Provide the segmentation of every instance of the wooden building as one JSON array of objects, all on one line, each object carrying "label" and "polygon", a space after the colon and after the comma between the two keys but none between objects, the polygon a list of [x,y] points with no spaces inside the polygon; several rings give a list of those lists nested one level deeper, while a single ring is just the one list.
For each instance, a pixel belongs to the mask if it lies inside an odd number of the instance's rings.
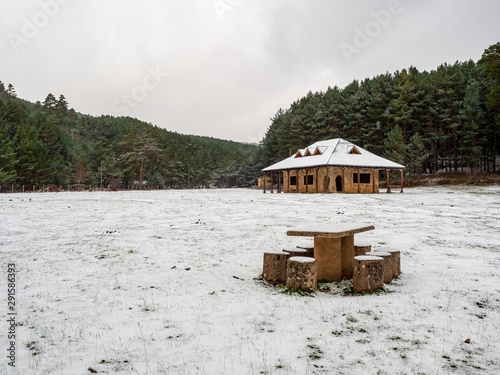
[{"label": "wooden building", "polygon": [[258,178],[258,188],[260,189],[264,189],[264,180],[266,185],[265,189],[266,188],[270,189],[272,187],[271,182],[271,177],[267,176]]},{"label": "wooden building", "polygon": [[390,185],[391,171],[396,170],[400,172],[400,183],[401,193],[403,189],[403,172],[404,166],[378,156],[343,139],[338,138],[316,142],[304,149],[300,149],[288,158],[263,169],[265,178],[270,173],[272,181],[277,174],[278,178],[278,192],[291,193],[297,192],[302,193],[379,193],[379,172],[383,170],[387,171],[387,192],[391,192]]}]

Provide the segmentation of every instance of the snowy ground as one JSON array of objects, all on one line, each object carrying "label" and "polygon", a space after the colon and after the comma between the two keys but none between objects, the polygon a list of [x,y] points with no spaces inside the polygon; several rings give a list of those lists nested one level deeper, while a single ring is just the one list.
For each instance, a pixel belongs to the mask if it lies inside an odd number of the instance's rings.
[{"label": "snowy ground", "polygon": [[[264,194],[254,190],[225,190],[0,194],[1,323],[0,340],[1,344],[0,373],[5,373],[7,358],[7,263],[17,265],[17,373],[22,374],[88,374],[92,373],[155,374],[500,374],[500,187],[473,188],[417,188],[405,190],[405,194],[347,195]],[[371,242],[373,248],[388,246],[401,248],[403,275],[386,287],[387,292],[375,295],[345,296],[338,292],[318,293],[310,297],[286,294],[257,280],[262,270],[263,252],[308,241],[304,238],[286,236],[287,228],[306,224],[343,221],[373,224],[377,229],[354,236]]]}]

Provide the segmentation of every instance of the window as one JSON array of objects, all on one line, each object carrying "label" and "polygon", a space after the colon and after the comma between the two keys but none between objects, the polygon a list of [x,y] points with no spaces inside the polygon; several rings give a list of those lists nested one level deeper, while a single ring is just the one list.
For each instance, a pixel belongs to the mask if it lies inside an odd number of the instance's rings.
[{"label": "window", "polygon": [[360,154],[359,150],[358,150],[354,145],[348,153],[351,154]]},{"label": "window", "polygon": [[306,176],[304,176],[304,185],[313,185],[314,183],[314,176],[312,175],[308,175],[306,180]]},{"label": "window", "polygon": [[360,176],[360,183],[367,184],[371,183],[370,182],[370,174],[366,173],[361,173]]},{"label": "window", "polygon": [[295,176],[291,176],[290,179],[290,185],[297,185],[297,177]]},{"label": "window", "polygon": [[[371,179],[371,175],[368,173],[360,173],[359,176],[359,183],[365,184],[369,184]],[[358,173],[354,173],[353,176],[353,183],[358,183]]]}]

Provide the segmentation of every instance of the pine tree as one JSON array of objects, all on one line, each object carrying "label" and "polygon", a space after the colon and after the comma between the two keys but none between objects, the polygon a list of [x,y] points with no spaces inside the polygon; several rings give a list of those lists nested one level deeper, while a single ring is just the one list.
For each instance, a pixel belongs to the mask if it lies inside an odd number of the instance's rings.
[{"label": "pine tree", "polygon": [[14,145],[14,150],[17,156],[17,161],[16,168],[17,174],[16,181],[21,184],[33,185],[37,183],[52,183],[49,173],[49,167],[50,159],[48,151],[42,142],[37,139],[36,131],[29,125],[23,124],[18,127],[13,141]]},{"label": "pine tree", "polygon": [[396,126],[388,133],[386,138],[384,141],[385,151],[385,155],[388,159],[393,161],[397,163],[404,164],[405,149],[406,149],[403,138],[403,134],[402,129],[398,126]]},{"label": "pine tree", "polygon": [[43,112],[50,118],[54,114],[57,102],[55,96],[51,93],[49,93],[43,103]]},{"label": "pine tree", "polygon": [[7,95],[11,97],[17,97],[17,93],[16,93],[13,85],[12,84],[8,84],[8,87],[6,91]]},{"label": "pine tree", "polygon": [[417,133],[410,138],[410,142],[407,147],[407,157],[405,162],[408,167],[409,172],[418,176],[422,174],[424,165],[428,156],[425,146],[423,142],[423,138]]},{"label": "pine tree", "polygon": [[68,114],[68,103],[65,98],[64,95],[60,95],[54,107],[56,116],[58,123],[61,123],[63,120]]},{"label": "pine tree", "polygon": [[6,128],[0,127],[0,185],[11,183],[14,181],[17,176],[15,168],[17,163],[16,156],[13,145],[12,141],[8,137]]},{"label": "pine tree", "polygon": [[482,115],[480,107],[480,103],[479,94],[480,86],[477,81],[473,80],[468,85],[464,99],[463,108],[461,111],[461,117],[463,121],[463,127],[461,131],[461,135],[460,150],[464,155],[466,163],[469,166],[472,173],[474,172],[479,161],[481,148],[479,142],[479,126]]}]

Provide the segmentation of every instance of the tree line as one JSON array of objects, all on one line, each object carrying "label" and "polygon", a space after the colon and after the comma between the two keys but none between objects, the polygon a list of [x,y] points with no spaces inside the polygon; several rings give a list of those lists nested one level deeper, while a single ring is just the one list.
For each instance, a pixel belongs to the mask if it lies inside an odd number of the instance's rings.
[{"label": "tree line", "polygon": [[330,87],[324,92],[309,93],[296,101],[287,109],[280,109],[271,120],[271,124],[261,144],[261,158],[264,165],[271,164],[289,156],[290,150],[294,151],[320,140],[340,137],[348,140],[370,151],[406,166],[406,171],[410,174],[435,173],[442,170],[449,171],[467,170],[473,172],[498,170],[498,164],[500,125],[500,43],[496,43],[485,50],[481,59],[476,64],[473,60],[439,65],[436,70],[419,72],[414,66],[392,74],[386,73],[361,81],[355,80],[344,88]]},{"label": "tree line", "polygon": [[211,186],[224,187],[255,185],[260,166],[257,157],[258,146],[206,137],[186,135],[168,131],[130,117],[92,116],[81,114],[70,108],[64,95],[48,94],[44,101],[34,103],[18,98],[12,83],[6,87],[0,80],[0,186],[4,191],[14,183],[18,191],[23,185],[28,189],[51,185],[65,188],[69,185],[85,187],[99,187],[116,189],[135,188],[198,188]]},{"label": "tree line", "polygon": [[387,73],[361,81],[355,80],[344,88],[330,87],[324,92],[309,93],[275,114],[264,138],[258,146],[200,136],[185,135],[163,129],[130,117],[94,116],[81,114],[70,108],[64,95],[48,94],[44,101],[33,103],[19,98],[12,84],[5,86],[0,80],[0,189],[5,189],[7,184],[26,187],[46,185],[65,186],[70,185],[119,188],[180,188],[254,186],[262,168],[289,156],[290,152],[320,140],[341,137],[394,161],[405,165],[409,174],[435,173],[443,170],[496,171],[500,144],[500,42],[485,50],[480,60],[443,64],[431,71],[419,71],[414,67],[393,73]]}]

